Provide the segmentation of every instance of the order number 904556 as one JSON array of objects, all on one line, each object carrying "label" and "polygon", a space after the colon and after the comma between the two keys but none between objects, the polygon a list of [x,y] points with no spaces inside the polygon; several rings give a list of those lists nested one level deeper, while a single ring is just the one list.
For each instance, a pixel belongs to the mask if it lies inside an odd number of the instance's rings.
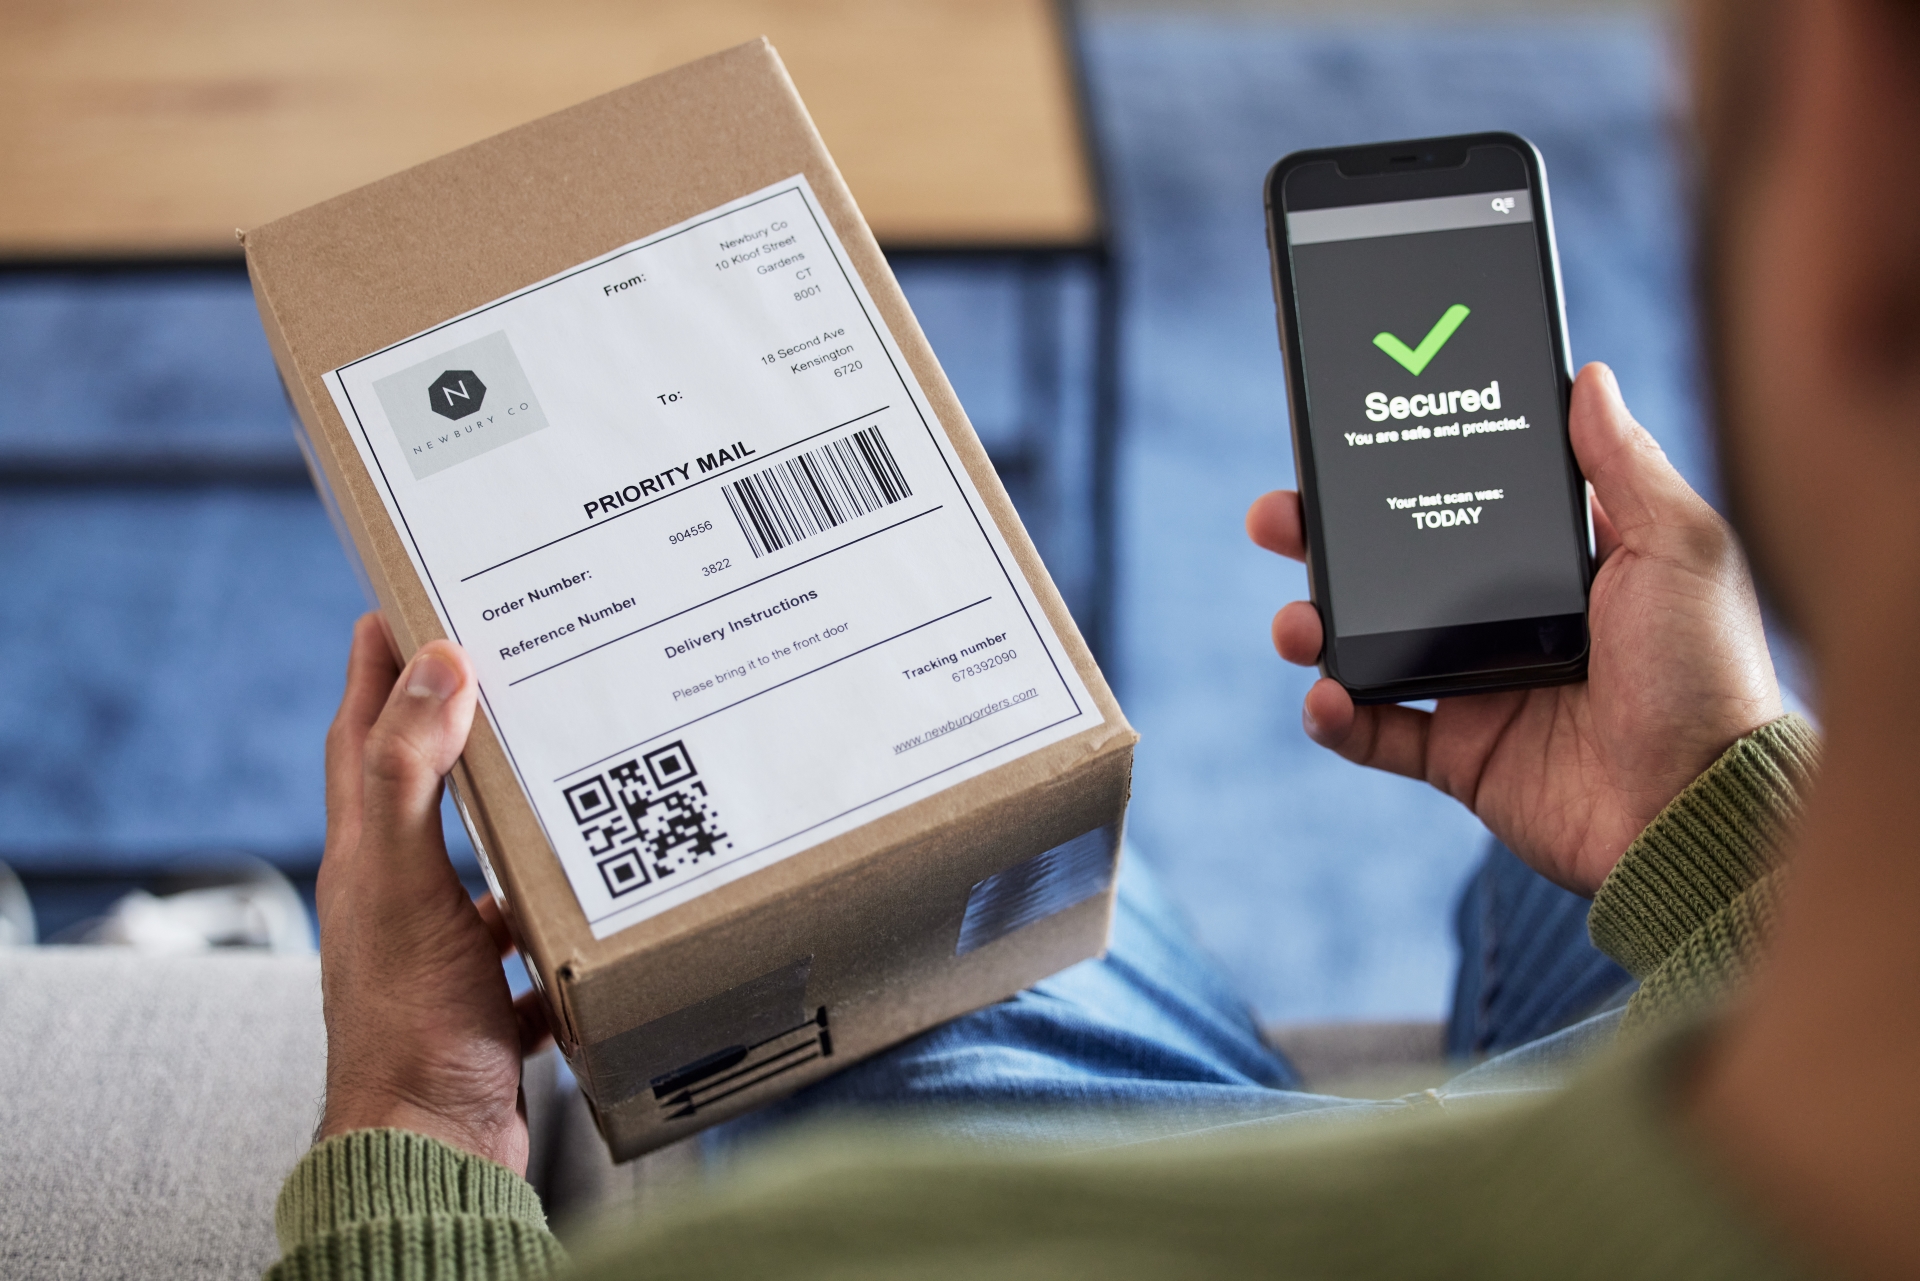
[{"label": "order number 904556", "polygon": [[713,523],[709,520],[704,520],[682,530],[670,534],[668,540],[670,544],[678,544],[713,530]]},{"label": "order number 904556", "polygon": [[724,558],[716,562],[702,567],[703,576],[712,576],[730,567],[731,562],[730,558]]}]

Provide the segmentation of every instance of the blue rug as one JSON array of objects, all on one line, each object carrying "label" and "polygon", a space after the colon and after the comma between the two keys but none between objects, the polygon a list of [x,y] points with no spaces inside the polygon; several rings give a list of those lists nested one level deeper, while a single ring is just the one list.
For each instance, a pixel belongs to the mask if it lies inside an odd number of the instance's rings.
[{"label": "blue rug", "polygon": [[[321,741],[341,687],[345,643],[362,597],[310,488],[100,487],[55,484],[0,492],[0,559],[8,586],[0,607],[0,839],[0,855],[25,873],[111,873],[229,849],[257,853],[298,871],[312,866],[322,838]],[[299,466],[286,408],[245,280],[228,271],[8,277],[0,292],[0,466],[82,474],[90,468],[188,464],[237,472]]]},{"label": "blue rug", "polygon": [[[1663,44],[1652,26],[1632,23],[1298,29],[1250,20],[1103,19],[1089,32],[1090,71],[1127,279],[1118,690],[1143,735],[1131,832],[1267,1018],[1439,1015],[1451,977],[1448,906],[1484,838],[1472,818],[1419,785],[1355,770],[1309,745],[1296,720],[1307,677],[1284,668],[1267,647],[1267,619],[1304,581],[1243,542],[1239,519],[1253,495],[1291,479],[1260,212],[1260,177],[1294,147],[1474,129],[1517,128],[1542,145],[1553,179],[1576,357],[1613,361],[1634,406],[1697,484],[1706,480]],[[0,836],[0,857],[46,875],[71,867],[137,869],[208,849],[245,849],[309,871],[322,834],[321,739],[339,690],[344,642],[362,600],[316,502],[300,488],[12,488],[0,496]],[[189,275],[0,278],[0,464],[53,468],[191,458],[239,475],[292,462],[285,407],[243,280]],[[990,445],[1020,412],[1021,352],[1007,340],[1018,282],[946,268],[903,272],[909,295]],[[1086,524],[1062,497],[1039,487],[1022,498],[1029,523],[1069,561]],[[1085,364],[1084,330],[1063,336],[1068,372]]]}]

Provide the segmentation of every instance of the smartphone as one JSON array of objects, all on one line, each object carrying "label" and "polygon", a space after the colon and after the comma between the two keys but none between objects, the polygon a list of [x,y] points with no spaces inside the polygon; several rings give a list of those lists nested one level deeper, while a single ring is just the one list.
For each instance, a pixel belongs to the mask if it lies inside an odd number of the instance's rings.
[{"label": "smartphone", "polygon": [[1586,610],[1594,560],[1587,488],[1572,453],[1566,422],[1572,378],[1544,162],[1536,149],[1518,134],[1486,133],[1293,153],[1275,164],[1266,181],[1267,223],[1313,601],[1326,632],[1321,667],[1360,703],[1380,703],[1575,681],[1585,677],[1589,643]]}]

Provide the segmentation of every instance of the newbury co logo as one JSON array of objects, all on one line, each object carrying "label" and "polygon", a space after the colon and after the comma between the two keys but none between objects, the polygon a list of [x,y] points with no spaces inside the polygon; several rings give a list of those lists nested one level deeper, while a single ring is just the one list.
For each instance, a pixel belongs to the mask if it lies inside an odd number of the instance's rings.
[{"label": "newbury co logo", "polygon": [[505,332],[499,331],[434,354],[430,359],[375,381],[374,386],[395,436],[416,479],[423,479],[541,430],[547,425],[541,406]]},{"label": "newbury co logo", "polygon": [[478,412],[483,406],[487,388],[472,370],[449,370],[442,373],[428,388],[430,406],[433,412],[448,419],[456,420]]}]

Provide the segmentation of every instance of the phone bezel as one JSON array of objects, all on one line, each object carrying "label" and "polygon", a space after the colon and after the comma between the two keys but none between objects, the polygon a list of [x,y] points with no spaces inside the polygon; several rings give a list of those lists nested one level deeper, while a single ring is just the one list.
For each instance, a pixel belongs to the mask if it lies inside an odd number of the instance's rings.
[{"label": "phone bezel", "polygon": [[[1322,673],[1340,683],[1358,703],[1382,703],[1566,683],[1585,678],[1591,642],[1586,613],[1581,614],[1578,657],[1538,662],[1506,661],[1371,683],[1350,680],[1341,673],[1340,645],[1329,622],[1323,533],[1294,293],[1290,243],[1286,240],[1283,188],[1288,175],[1303,165],[1332,162],[1344,173],[1390,178],[1458,167],[1473,147],[1493,144],[1514,150],[1524,163],[1535,213],[1534,222],[1560,401],[1558,431],[1564,454],[1571,510],[1575,512],[1584,591],[1590,592],[1594,571],[1592,520],[1585,479],[1573,454],[1566,424],[1573,378],[1559,265],[1544,160],[1530,141],[1517,134],[1497,131],[1293,152],[1272,166],[1264,185],[1268,239],[1281,347],[1285,366],[1290,427],[1303,516],[1310,596],[1323,621]],[[1417,632],[1388,633],[1412,646],[1422,636],[1435,648],[1496,624],[1479,623]],[[1509,631],[1563,624],[1574,615],[1499,621]],[[1375,168],[1410,153],[1417,159],[1405,169]],[[1460,155],[1458,164],[1441,163],[1440,156]]]}]

